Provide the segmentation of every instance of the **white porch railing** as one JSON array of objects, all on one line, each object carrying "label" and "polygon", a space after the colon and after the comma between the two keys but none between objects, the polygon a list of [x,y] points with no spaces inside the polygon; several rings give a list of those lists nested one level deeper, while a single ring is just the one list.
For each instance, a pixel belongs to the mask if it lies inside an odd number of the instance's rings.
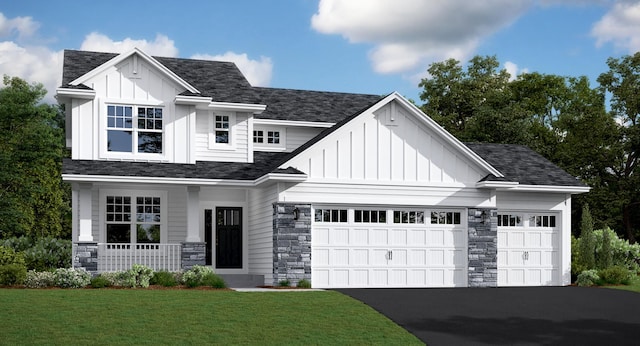
[{"label": "white porch railing", "polygon": [[177,271],[181,270],[181,244],[158,244],[102,243],[98,243],[98,272],[105,272],[124,271],[130,269],[133,264],[139,264],[147,266],[155,270]]}]

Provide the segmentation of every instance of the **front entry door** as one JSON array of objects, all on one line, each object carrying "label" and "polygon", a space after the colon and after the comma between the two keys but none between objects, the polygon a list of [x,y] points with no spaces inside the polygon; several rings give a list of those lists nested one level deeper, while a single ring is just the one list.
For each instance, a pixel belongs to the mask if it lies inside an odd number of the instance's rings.
[{"label": "front entry door", "polygon": [[236,207],[216,207],[215,226],[216,262],[216,268],[225,269],[242,268],[242,208]]}]

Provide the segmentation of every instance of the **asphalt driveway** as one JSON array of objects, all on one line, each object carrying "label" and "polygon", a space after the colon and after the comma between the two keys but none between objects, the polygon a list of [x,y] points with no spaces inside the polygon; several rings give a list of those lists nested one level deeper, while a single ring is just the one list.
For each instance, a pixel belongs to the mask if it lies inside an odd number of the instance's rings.
[{"label": "asphalt driveway", "polygon": [[340,289],[336,290],[363,302],[385,315],[429,345],[532,345],[640,345],[640,293],[601,288],[563,287],[537,287],[532,288],[463,288],[441,289]]}]

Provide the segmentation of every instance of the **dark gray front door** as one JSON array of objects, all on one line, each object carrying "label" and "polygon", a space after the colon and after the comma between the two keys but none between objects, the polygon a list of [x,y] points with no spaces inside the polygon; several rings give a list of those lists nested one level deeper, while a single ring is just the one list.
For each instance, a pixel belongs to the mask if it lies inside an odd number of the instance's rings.
[{"label": "dark gray front door", "polygon": [[242,268],[242,208],[238,207],[216,207],[215,226],[216,258],[216,268],[225,269]]}]

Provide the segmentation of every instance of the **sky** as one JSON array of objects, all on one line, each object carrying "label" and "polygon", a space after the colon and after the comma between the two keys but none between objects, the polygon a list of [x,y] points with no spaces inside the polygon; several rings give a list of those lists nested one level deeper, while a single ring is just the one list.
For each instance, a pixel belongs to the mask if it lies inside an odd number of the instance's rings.
[{"label": "sky", "polygon": [[597,75],[607,71],[606,59],[632,54],[640,50],[640,0],[287,0],[270,1],[258,0],[191,0],[187,2],[156,0],[119,1],[37,0],[0,0],[0,75],[16,76],[31,82],[42,83],[48,91],[45,102],[54,103],[55,90],[60,84],[64,49],[110,52],[127,52],[136,47],[153,56],[205,59],[235,62],[253,86],[360,93],[385,95],[395,91],[421,104],[419,83],[422,78],[428,78],[427,70],[430,64],[452,58],[465,63],[475,55],[494,55],[514,78],[525,71],[566,76],[587,76],[595,87]]}]

